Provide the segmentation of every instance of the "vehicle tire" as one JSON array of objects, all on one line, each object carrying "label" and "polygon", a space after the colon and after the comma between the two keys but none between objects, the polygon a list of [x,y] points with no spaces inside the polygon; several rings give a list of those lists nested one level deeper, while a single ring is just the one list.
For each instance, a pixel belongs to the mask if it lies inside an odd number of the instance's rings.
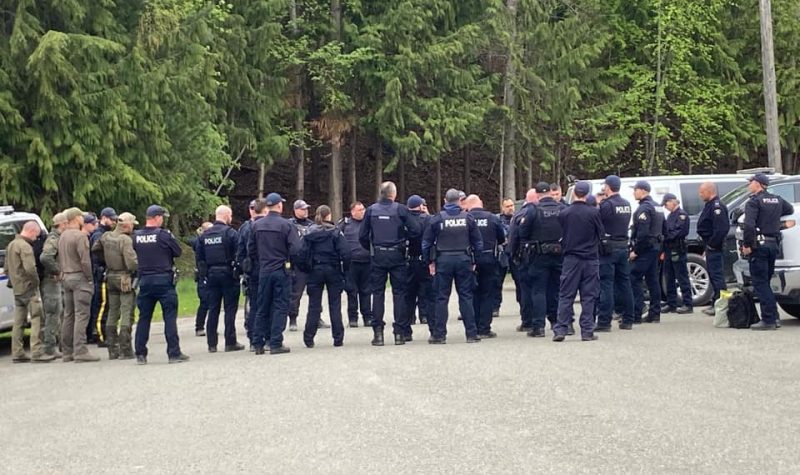
[{"label": "vehicle tire", "polygon": [[[697,307],[708,304],[711,300],[713,295],[713,291],[705,260],[702,256],[690,253],[687,256],[687,264],[693,296],[693,306]],[[662,279],[662,290],[666,298],[666,280],[663,272]],[[678,301],[681,301],[681,295],[680,288],[678,288]]]},{"label": "vehicle tire", "polygon": [[800,318],[800,304],[792,303],[780,303],[779,306],[787,313],[793,317]]}]

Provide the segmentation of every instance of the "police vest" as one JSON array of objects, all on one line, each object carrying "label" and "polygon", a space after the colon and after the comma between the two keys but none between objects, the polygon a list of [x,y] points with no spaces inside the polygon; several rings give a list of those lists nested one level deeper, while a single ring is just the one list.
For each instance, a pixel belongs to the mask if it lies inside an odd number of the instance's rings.
[{"label": "police vest", "polygon": [[492,222],[491,220],[492,214],[486,211],[478,211],[473,214],[479,231],[482,237],[484,253],[494,252],[497,245],[497,239],[495,227],[491,226]]},{"label": "police vest", "polygon": [[664,214],[656,209],[654,209],[654,214],[653,219],[651,223],[650,230],[650,237],[658,241],[663,241],[663,230],[665,219]]},{"label": "police vest", "polygon": [[563,232],[558,218],[563,206],[554,201],[543,201],[536,205],[536,223],[529,237],[529,242],[550,243],[554,243],[561,239]]},{"label": "police vest", "polygon": [[765,236],[772,237],[780,237],[781,222],[780,218],[782,210],[782,205],[781,198],[768,192],[762,192],[750,198],[755,200],[760,211],[757,218],[756,224],[757,232]]},{"label": "police vest", "polygon": [[226,235],[229,228],[226,226],[214,226],[201,234],[200,241],[204,249],[206,266],[210,267],[228,267],[234,259],[229,254],[229,244]]},{"label": "police vest", "polygon": [[605,210],[607,207],[611,207],[612,213],[609,217],[606,213],[601,213],[603,219],[602,223],[607,235],[616,240],[627,240],[628,236],[628,230],[630,225],[632,212],[630,203],[619,195],[615,195],[605,200],[601,205],[601,209]]},{"label": "police vest", "polygon": [[315,228],[309,231],[305,238],[308,243],[312,248],[313,264],[337,264],[342,260],[336,248],[336,240],[341,232],[337,229],[325,229],[321,227]]},{"label": "police vest", "polygon": [[166,273],[172,272],[173,260],[172,250],[167,246],[161,244],[160,239],[170,239],[171,237],[168,232],[158,228],[146,228],[135,231],[133,241],[135,250],[137,255],[139,274],[143,276],[146,275]]},{"label": "police vest", "polygon": [[436,240],[436,248],[439,253],[448,252],[466,252],[470,247],[469,231],[467,221],[467,213],[462,212],[457,215],[449,215],[445,210],[440,213],[442,219],[441,228]]},{"label": "police vest", "polygon": [[387,246],[392,245],[402,239],[403,233],[403,224],[399,215],[399,204],[395,202],[388,204],[375,203],[371,208],[371,231],[373,244],[381,246]]}]

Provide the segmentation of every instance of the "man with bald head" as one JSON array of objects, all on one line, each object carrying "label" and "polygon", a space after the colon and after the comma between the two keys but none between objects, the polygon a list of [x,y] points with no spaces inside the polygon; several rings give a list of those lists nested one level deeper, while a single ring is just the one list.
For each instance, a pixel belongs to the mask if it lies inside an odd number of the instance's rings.
[{"label": "man with bald head", "polygon": [[724,243],[730,227],[727,207],[719,199],[716,185],[712,182],[705,182],[700,187],[698,192],[700,197],[706,204],[699,217],[697,224],[697,233],[704,241],[706,264],[713,289],[713,295],[712,306],[702,311],[705,315],[713,316],[715,312],[713,303],[719,298],[721,290],[726,289],[724,269]]},{"label": "man with bald head", "polygon": [[473,298],[477,330],[480,338],[493,338],[497,336],[491,329],[492,317],[495,301],[495,293],[500,277],[500,265],[498,261],[498,249],[505,241],[505,232],[499,218],[494,214],[484,209],[482,200],[476,195],[469,195],[465,201],[469,214],[474,217],[483,242],[483,250],[475,254],[477,284]]},{"label": "man with bald head", "polygon": [[523,332],[530,332],[533,328],[533,317],[531,295],[524,285],[523,280],[523,276],[520,270],[522,243],[520,237],[519,229],[523,219],[531,207],[535,206],[539,200],[539,196],[535,188],[527,190],[525,202],[521,208],[516,212],[511,220],[508,233],[508,251],[511,274],[515,283],[516,293],[516,298],[520,306],[521,320],[521,324],[517,327],[517,331]]},{"label": "man with bald head", "polygon": [[214,224],[200,236],[197,247],[196,262],[198,266],[199,279],[206,279],[206,294],[209,310],[206,328],[208,351],[214,354],[217,350],[218,338],[217,330],[220,312],[224,300],[225,340],[225,352],[241,350],[245,347],[237,342],[235,319],[240,293],[239,279],[240,273],[236,258],[238,234],[230,225],[232,218],[232,209],[222,204],[216,208]]}]

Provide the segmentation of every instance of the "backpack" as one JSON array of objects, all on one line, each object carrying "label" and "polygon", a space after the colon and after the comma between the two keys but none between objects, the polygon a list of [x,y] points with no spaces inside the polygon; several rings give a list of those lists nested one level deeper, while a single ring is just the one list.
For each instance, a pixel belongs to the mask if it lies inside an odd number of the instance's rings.
[{"label": "backpack", "polygon": [[306,240],[303,235],[300,240],[300,244],[299,248],[292,259],[292,263],[295,268],[304,273],[311,273],[313,266],[313,245]]},{"label": "backpack", "polygon": [[747,291],[735,291],[730,298],[728,304],[728,319],[730,328],[744,329],[748,328],[752,325],[760,321],[756,308],[755,301],[752,293]]},{"label": "backpack", "polygon": [[713,325],[717,328],[729,328],[730,326],[728,318],[729,304],[729,300],[732,293],[726,290],[720,290],[720,298],[714,303],[715,313]]}]

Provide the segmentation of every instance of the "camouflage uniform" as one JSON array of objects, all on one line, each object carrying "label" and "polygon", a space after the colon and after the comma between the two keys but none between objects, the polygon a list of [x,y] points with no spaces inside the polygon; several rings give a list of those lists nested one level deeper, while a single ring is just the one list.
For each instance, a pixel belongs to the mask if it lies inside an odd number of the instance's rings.
[{"label": "camouflage uniform", "polygon": [[56,354],[63,314],[63,290],[61,280],[61,271],[58,261],[58,242],[61,234],[56,227],[48,236],[45,242],[40,261],[44,269],[44,276],[40,283],[40,292],[43,305],[44,315],[43,333],[44,351],[48,354]]}]

